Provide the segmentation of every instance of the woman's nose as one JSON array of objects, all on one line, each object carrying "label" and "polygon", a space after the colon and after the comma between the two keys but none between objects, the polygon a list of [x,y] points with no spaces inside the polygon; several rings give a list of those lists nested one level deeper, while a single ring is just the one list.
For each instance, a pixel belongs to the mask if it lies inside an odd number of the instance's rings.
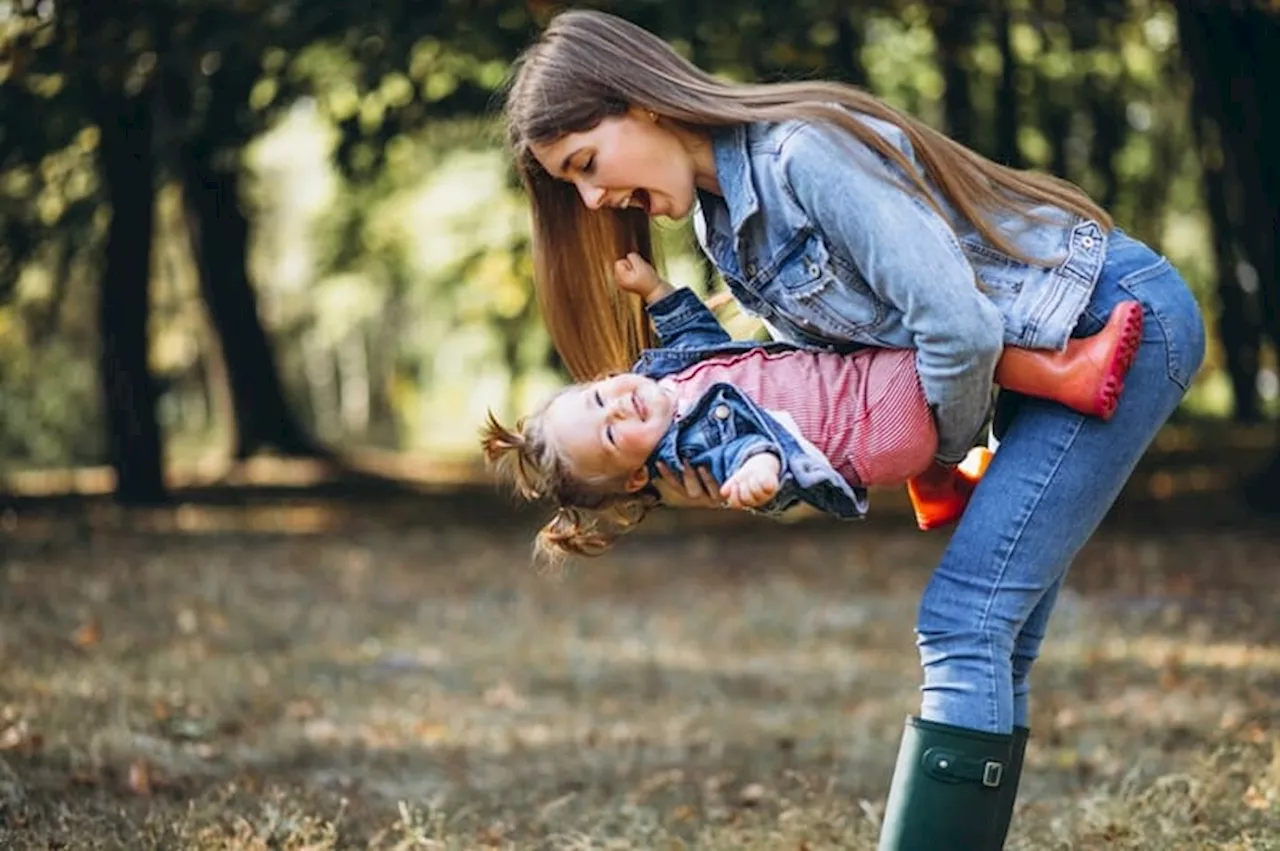
[{"label": "woman's nose", "polygon": [[580,181],[578,184],[578,189],[585,206],[592,210],[598,210],[602,205],[605,196],[605,192],[602,188]]}]

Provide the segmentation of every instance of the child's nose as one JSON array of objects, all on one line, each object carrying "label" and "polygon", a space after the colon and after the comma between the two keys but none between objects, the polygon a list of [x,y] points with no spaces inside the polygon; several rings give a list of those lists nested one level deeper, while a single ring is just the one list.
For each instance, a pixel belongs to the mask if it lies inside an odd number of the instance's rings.
[{"label": "child's nose", "polygon": [[621,397],[617,397],[611,401],[609,408],[609,415],[611,420],[615,421],[624,419],[630,415],[630,409],[625,403],[625,399]]}]

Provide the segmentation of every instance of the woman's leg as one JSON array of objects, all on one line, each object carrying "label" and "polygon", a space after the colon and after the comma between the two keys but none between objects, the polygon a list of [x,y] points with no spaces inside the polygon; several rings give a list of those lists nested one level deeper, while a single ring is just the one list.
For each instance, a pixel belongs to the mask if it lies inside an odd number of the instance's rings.
[{"label": "woman's leg", "polygon": [[1109,422],[1087,417],[1045,400],[1008,395],[1001,404],[1006,416],[998,452],[973,496],[922,599],[917,630],[924,675],[921,717],[907,720],[879,843],[880,851],[995,851],[1003,846],[1016,791],[1026,736],[1027,676],[1038,653],[1057,594],[1072,559],[1100,523],[1159,428],[1176,407],[1204,355],[1204,329],[1198,306],[1175,271],[1152,251],[1117,233],[1090,306],[1075,332],[1083,336],[1099,329],[1117,301],[1136,298],[1144,308],[1144,333],[1117,410]]},{"label": "woman's leg", "polygon": [[1025,677],[1038,650],[1056,590],[1074,556],[1097,528],[1152,439],[1178,404],[1204,355],[1203,321],[1194,299],[1172,266],[1144,246],[1118,234],[1097,289],[1076,333],[1089,334],[1102,325],[1117,301],[1134,298],[1144,304],[1144,335],[1115,415],[1106,423],[1032,397],[1019,397],[989,469],[975,493],[922,600],[918,628],[920,650],[925,672],[922,718],[990,732],[1008,733],[1015,723],[1025,723],[1025,705],[1015,718],[1012,661],[1018,643],[1020,688],[1025,696]]}]

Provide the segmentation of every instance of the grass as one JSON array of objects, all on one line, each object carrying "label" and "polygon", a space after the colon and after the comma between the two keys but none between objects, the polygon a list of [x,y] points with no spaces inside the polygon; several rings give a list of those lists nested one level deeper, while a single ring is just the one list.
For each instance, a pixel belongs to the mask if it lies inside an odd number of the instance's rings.
[{"label": "grass", "polygon": [[[527,569],[529,517],[491,510],[461,521],[414,506],[292,504],[135,514],[9,515],[0,557],[0,848],[364,849],[872,849],[903,718],[916,707],[918,672],[911,631],[915,603],[946,538],[918,533],[898,521],[781,526],[760,520],[690,526],[678,536],[662,524],[556,580]],[[1063,595],[1033,685],[1033,737],[1010,849],[1279,849],[1280,836],[1280,534],[1262,521],[1231,526],[1109,525],[1085,550]]]}]

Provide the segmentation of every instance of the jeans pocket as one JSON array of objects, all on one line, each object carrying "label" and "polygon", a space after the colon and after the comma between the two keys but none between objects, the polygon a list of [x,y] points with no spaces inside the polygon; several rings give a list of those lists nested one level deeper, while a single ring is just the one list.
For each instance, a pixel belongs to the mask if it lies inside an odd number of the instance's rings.
[{"label": "jeans pocket", "polygon": [[1155,322],[1163,337],[1166,351],[1168,377],[1185,392],[1203,360],[1206,342],[1203,316],[1199,305],[1182,277],[1166,258],[1161,258],[1157,263],[1129,274],[1119,281],[1118,286],[1144,305],[1146,318]]}]

